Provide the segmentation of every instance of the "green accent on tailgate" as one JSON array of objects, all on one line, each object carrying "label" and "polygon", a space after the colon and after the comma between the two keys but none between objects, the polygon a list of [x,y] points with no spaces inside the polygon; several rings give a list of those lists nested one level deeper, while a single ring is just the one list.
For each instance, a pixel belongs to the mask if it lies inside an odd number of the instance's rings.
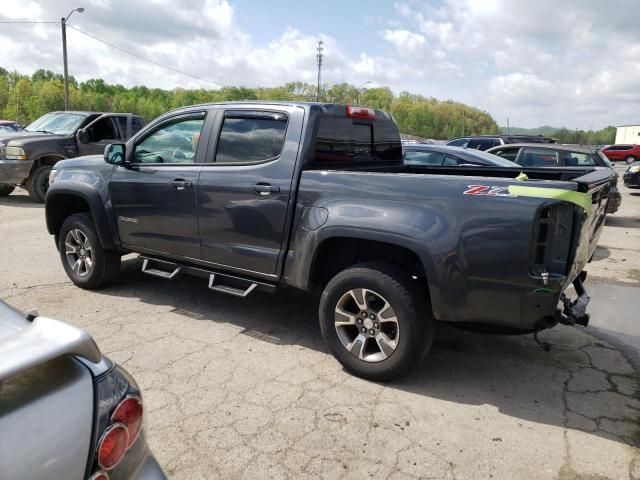
[{"label": "green accent on tailgate", "polygon": [[592,198],[590,193],[582,193],[569,190],[554,188],[533,187],[518,185],[510,185],[508,188],[509,193],[515,196],[531,197],[567,201],[579,206],[584,209],[587,214],[590,214],[592,209]]}]

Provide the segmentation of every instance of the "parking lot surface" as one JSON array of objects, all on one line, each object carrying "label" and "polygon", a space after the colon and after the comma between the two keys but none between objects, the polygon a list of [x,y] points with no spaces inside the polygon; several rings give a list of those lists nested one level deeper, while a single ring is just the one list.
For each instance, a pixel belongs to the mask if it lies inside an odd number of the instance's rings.
[{"label": "parking lot surface", "polygon": [[[431,354],[407,378],[384,385],[357,379],[346,373],[322,345],[316,315],[318,298],[293,291],[253,295],[244,300],[209,292],[205,281],[189,278],[172,282],[140,274],[140,261],[127,256],[117,284],[100,291],[83,291],[70,283],[63,271],[53,240],[46,232],[43,208],[20,191],[0,199],[0,297],[23,310],[37,309],[41,314],[62,319],[90,331],[104,353],[130,370],[143,389],[149,445],[170,478],[302,478],[582,479],[640,479],[640,403],[636,371],[615,344],[589,333],[590,329],[559,327],[540,335],[553,346],[549,354],[542,351],[529,336],[493,336],[466,332],[443,324]],[[622,187],[622,210],[608,219],[600,248],[588,272],[601,287],[611,281],[640,290],[640,196]],[[607,318],[596,318],[600,325],[607,325]]]}]

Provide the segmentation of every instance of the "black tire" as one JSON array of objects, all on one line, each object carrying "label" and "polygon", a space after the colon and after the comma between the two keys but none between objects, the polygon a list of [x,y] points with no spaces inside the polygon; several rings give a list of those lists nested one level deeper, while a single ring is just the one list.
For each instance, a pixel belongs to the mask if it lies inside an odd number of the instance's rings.
[{"label": "black tire", "polygon": [[625,160],[626,164],[631,164],[635,162],[636,161],[635,157],[634,157],[630,155]]},{"label": "black tire", "polygon": [[[326,286],[321,297],[319,309],[320,329],[328,348],[345,369],[357,376],[376,381],[387,381],[403,375],[418,363],[431,347],[435,331],[435,321],[432,315],[427,292],[403,270],[381,262],[368,262],[353,266],[337,274]],[[338,335],[335,323],[335,310],[340,300],[352,290],[362,288],[372,290],[389,303],[395,312],[398,328],[397,347],[385,358],[378,361],[368,362],[349,352]],[[361,326],[355,326],[358,337]]]},{"label": "black tire", "polygon": [[49,175],[52,169],[52,166],[46,165],[42,165],[33,170],[26,181],[26,188],[31,198],[38,203],[44,203],[46,194],[49,184]]},{"label": "black tire", "polygon": [[0,197],[7,196],[13,192],[15,188],[13,185],[4,184],[0,184]]},{"label": "black tire", "polygon": [[[101,245],[91,216],[86,213],[75,213],[64,220],[58,235],[58,248],[63,266],[68,276],[74,284],[84,289],[97,289],[106,286],[115,278],[119,271],[121,262],[120,251],[106,250]],[[75,271],[67,257],[67,249],[66,242],[67,236],[71,230],[79,230],[84,236],[90,247],[92,266],[84,275]]]}]

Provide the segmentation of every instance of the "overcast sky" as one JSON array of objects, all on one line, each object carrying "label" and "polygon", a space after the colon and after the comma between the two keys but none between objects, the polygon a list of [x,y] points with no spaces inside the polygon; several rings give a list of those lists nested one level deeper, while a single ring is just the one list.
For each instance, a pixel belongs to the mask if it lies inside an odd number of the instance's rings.
[{"label": "overcast sky", "polygon": [[[431,1],[291,0],[1,0],[0,21],[17,20],[55,21],[75,7],[85,7],[84,14],[75,13],[68,24],[116,45],[175,68],[224,85],[273,86],[296,80],[316,82],[316,41],[325,40],[323,82],[386,85],[396,92],[405,91],[468,103],[491,113],[502,126],[510,116],[511,125],[530,127],[547,125],[597,129],[610,124],[640,123],[640,0],[435,0]],[[139,60],[74,31],[68,30],[69,72],[79,80],[100,77],[111,83],[169,88],[217,88],[215,84],[185,76]],[[27,74],[41,68],[62,72],[60,25],[0,25],[0,66]]]}]

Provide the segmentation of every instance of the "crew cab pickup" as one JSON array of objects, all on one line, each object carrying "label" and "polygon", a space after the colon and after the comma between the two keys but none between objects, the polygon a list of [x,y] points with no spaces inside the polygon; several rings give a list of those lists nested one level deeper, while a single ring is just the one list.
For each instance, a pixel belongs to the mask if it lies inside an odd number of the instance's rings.
[{"label": "crew cab pickup", "polygon": [[24,186],[32,198],[38,202],[43,202],[48,188],[48,176],[53,166],[60,160],[81,156],[102,153],[106,145],[115,141],[125,141],[145,125],[144,118],[135,115],[122,113],[105,113],[67,111],[47,113],[19,132],[0,132],[0,196],[7,196],[18,186]]},{"label": "crew cab pickup", "polygon": [[[54,235],[64,270],[76,285],[89,289],[102,287],[116,277],[122,253],[139,253],[143,272],[173,282],[185,274],[203,277],[211,290],[244,298],[258,290],[270,292],[284,286],[320,293],[319,314],[321,332],[331,352],[351,372],[373,380],[391,379],[414,366],[431,346],[436,321],[484,324],[529,334],[562,323],[587,325],[584,267],[592,257],[604,222],[611,171],[526,169],[500,167],[432,168],[403,164],[400,136],[392,117],[383,111],[342,105],[311,103],[220,103],[181,108],[160,116],[126,143],[108,145],[103,157],[87,157],[59,162],[53,170],[46,199],[46,219],[49,232]],[[571,301],[563,292],[572,282],[579,297]]]}]

